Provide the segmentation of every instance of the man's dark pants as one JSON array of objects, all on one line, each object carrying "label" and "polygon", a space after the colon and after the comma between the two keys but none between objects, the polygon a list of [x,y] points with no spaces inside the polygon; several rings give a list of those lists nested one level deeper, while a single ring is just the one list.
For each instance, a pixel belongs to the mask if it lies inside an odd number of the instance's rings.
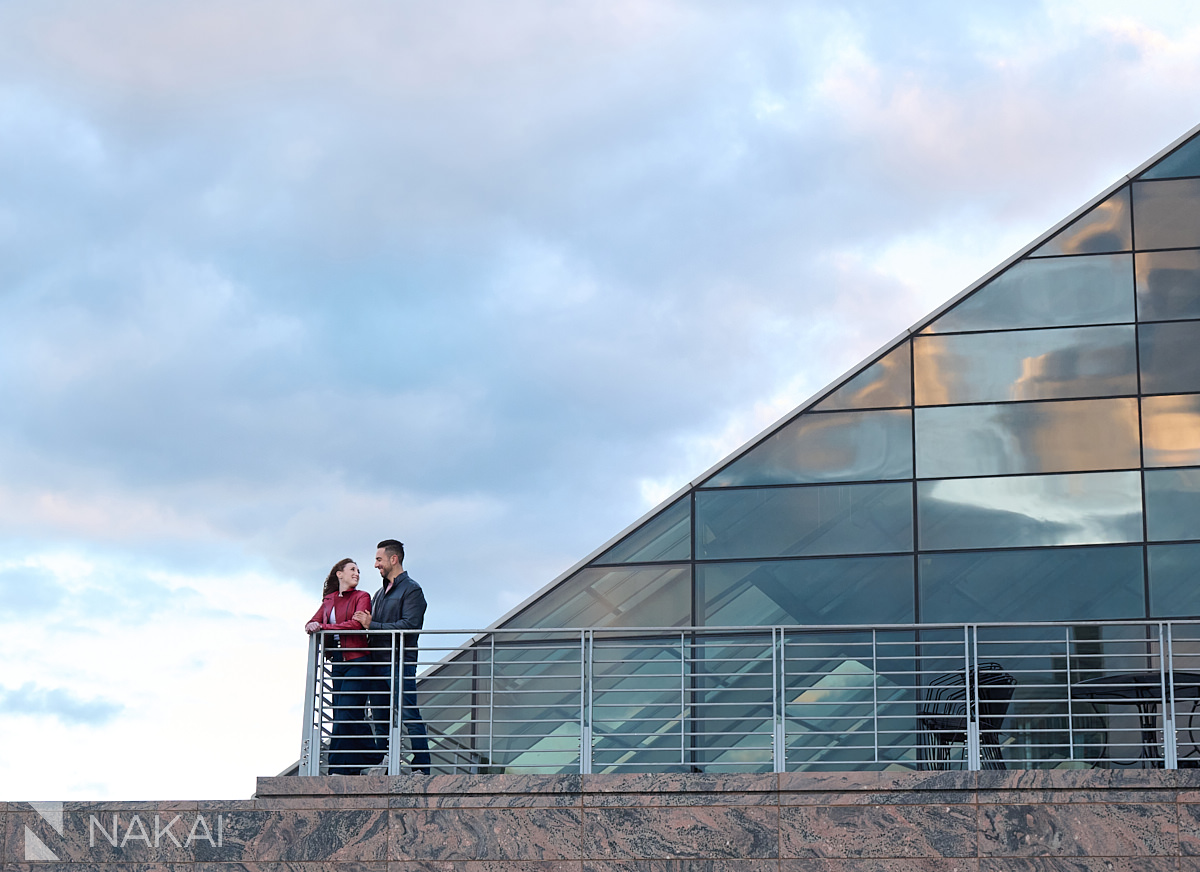
[{"label": "man's dark pants", "polygon": [[[417,650],[413,648],[404,650],[402,691],[400,700],[401,722],[408,735],[413,753],[411,766],[413,770],[428,774],[431,763],[426,728],[417,704],[416,682]],[[375,678],[370,684],[370,704],[373,709],[374,726],[378,747],[381,752],[387,749],[391,719],[388,712],[389,690],[394,676],[393,665],[389,663],[376,663],[372,665]],[[377,765],[382,759],[382,752],[376,758]]]}]

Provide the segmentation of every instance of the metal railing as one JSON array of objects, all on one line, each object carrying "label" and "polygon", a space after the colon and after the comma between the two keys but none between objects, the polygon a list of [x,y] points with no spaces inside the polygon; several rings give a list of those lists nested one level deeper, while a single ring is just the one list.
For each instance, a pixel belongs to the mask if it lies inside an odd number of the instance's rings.
[{"label": "metal railing", "polygon": [[[1200,621],[1143,621],[1004,624],[764,627],[422,631],[420,651],[409,651],[412,699],[403,699],[404,634],[392,632],[390,646],[366,650],[383,662],[337,661],[346,649],[331,648],[331,633],[315,634],[310,646],[300,775],[336,771],[501,773],[718,771],[735,772],[1016,768],[1161,767],[1200,765]],[[422,735],[427,735],[429,759],[422,757]]]}]

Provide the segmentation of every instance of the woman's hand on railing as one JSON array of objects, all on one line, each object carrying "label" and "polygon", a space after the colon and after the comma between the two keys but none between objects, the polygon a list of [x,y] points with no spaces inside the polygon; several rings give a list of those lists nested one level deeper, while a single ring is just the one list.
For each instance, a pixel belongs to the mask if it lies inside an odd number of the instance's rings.
[{"label": "woman's hand on railing", "polygon": [[305,625],[305,633],[311,634],[320,630],[321,626],[320,622],[312,621]]}]

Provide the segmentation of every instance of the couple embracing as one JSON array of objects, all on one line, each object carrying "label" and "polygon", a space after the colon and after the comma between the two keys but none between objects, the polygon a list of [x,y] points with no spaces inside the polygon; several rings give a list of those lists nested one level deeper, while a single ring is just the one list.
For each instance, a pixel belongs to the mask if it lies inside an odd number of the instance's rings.
[{"label": "couple embracing", "polygon": [[373,597],[358,589],[360,571],[351,557],[336,562],[325,581],[322,604],[304,628],[308,633],[326,630],[325,647],[333,678],[333,724],[329,763],[330,775],[350,775],[381,764],[392,730],[394,712],[390,691],[401,672],[400,716],[413,748],[412,771],[428,774],[430,761],[426,731],[415,698],[418,632],[366,634],[365,630],[421,630],[427,605],[422,589],[403,568],[404,544],[392,538],[378,543],[374,565],[382,577],[382,585]]}]

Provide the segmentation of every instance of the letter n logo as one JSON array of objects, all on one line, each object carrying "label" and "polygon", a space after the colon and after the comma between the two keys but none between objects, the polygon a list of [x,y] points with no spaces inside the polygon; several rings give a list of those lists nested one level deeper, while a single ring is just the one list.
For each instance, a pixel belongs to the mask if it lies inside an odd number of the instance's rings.
[{"label": "letter n logo", "polygon": [[[58,861],[59,857],[26,825],[24,831],[24,860],[33,862]],[[47,822],[59,836],[63,836],[63,802],[30,802],[29,804],[43,820]]]}]

